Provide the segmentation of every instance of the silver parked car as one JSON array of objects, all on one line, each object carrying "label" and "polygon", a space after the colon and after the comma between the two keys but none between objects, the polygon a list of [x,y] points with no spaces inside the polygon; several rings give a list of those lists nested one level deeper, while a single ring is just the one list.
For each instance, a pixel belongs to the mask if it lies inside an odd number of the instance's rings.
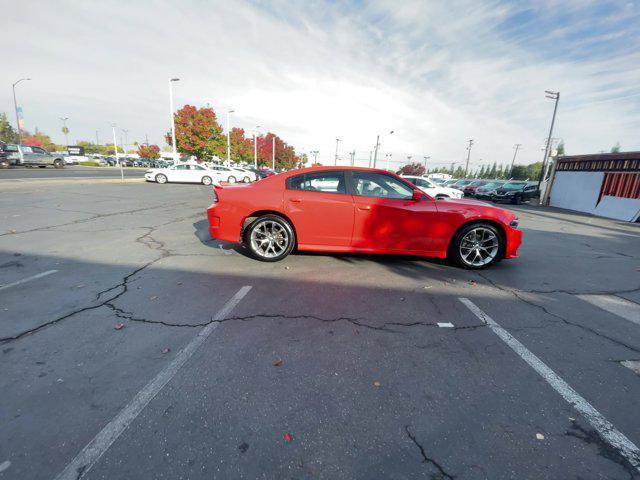
[{"label": "silver parked car", "polygon": [[43,168],[50,166],[57,168],[62,168],[66,165],[63,156],[49,153],[44,149],[40,147],[14,144],[7,144],[4,148],[8,155],[11,164],[27,166],[29,167],[36,166]]}]

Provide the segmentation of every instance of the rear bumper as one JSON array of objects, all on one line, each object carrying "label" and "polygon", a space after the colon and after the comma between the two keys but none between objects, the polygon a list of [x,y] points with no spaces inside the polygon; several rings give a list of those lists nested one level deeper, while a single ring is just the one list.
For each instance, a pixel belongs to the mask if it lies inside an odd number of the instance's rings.
[{"label": "rear bumper", "polygon": [[517,250],[521,246],[522,242],[522,231],[516,228],[508,227],[506,231],[506,242],[505,259],[516,258],[519,256]]},{"label": "rear bumper", "polygon": [[215,203],[207,209],[207,216],[209,228],[209,232],[212,237],[218,240],[235,243],[240,242],[240,227],[241,221],[237,219],[228,211],[223,212],[219,203]]}]

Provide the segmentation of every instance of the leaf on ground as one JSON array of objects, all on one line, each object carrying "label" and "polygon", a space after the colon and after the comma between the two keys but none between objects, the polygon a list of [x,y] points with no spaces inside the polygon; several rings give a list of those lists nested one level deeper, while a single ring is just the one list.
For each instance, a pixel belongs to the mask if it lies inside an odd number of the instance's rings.
[{"label": "leaf on ground", "polygon": [[154,295],[155,296],[151,296],[150,299],[151,300],[157,300],[158,298],[158,296]]},{"label": "leaf on ground", "polygon": [[536,434],[536,439],[540,440],[544,440],[545,438],[543,434],[539,433]]},{"label": "leaf on ground", "polygon": [[381,385],[382,384],[378,381],[374,381],[373,384],[376,387],[380,387]]},{"label": "leaf on ground", "polygon": [[285,442],[290,443],[293,441],[293,438],[291,434],[289,433],[285,433],[283,437],[285,441]]},{"label": "leaf on ground", "polygon": [[118,323],[113,327],[117,330],[121,330],[126,326],[122,323]]},{"label": "leaf on ground", "polygon": [[279,367],[283,365],[284,363],[282,359],[278,359],[273,362],[273,366]]}]

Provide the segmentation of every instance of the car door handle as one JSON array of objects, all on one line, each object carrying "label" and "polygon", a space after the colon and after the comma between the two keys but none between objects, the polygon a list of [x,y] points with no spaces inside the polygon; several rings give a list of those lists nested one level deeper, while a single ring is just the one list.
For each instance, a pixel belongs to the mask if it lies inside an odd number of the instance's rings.
[{"label": "car door handle", "polygon": [[297,198],[290,198],[289,201],[293,203],[301,203],[301,199]]},{"label": "car door handle", "polygon": [[369,205],[361,205],[363,206],[358,206],[359,211],[360,210],[367,211],[371,210],[372,207]]}]

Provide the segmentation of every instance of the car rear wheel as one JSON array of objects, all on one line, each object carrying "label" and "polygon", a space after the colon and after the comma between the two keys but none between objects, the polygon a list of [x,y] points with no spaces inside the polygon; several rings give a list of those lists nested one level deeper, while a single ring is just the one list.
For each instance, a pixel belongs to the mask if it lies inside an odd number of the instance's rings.
[{"label": "car rear wheel", "polygon": [[164,184],[167,183],[167,177],[163,174],[159,174],[155,176],[155,181],[160,184]]},{"label": "car rear wheel", "polygon": [[65,167],[64,166],[64,162],[60,159],[56,159],[55,161],[54,159],[53,166],[58,169]]},{"label": "car rear wheel", "polygon": [[203,185],[210,185],[212,184],[212,180],[211,177],[207,176],[204,176],[201,181]]},{"label": "car rear wheel", "polygon": [[287,256],[293,250],[295,243],[295,235],[291,226],[287,221],[280,216],[269,214],[257,218],[245,229],[244,236],[244,242],[254,258],[261,261],[269,262],[273,262],[281,260]]},{"label": "car rear wheel", "polygon": [[475,223],[462,228],[455,236],[450,249],[449,255],[451,259],[461,266],[468,269],[480,269],[485,268],[500,260],[500,256],[503,248],[503,242],[502,237],[498,231],[493,225],[484,223]]},{"label": "car rear wheel", "polygon": [[246,183],[250,183],[251,179],[247,176],[246,175],[243,179],[243,182]]},{"label": "car rear wheel", "polygon": [[236,177],[232,176],[229,176],[228,179],[228,183],[236,183],[237,181]]}]

